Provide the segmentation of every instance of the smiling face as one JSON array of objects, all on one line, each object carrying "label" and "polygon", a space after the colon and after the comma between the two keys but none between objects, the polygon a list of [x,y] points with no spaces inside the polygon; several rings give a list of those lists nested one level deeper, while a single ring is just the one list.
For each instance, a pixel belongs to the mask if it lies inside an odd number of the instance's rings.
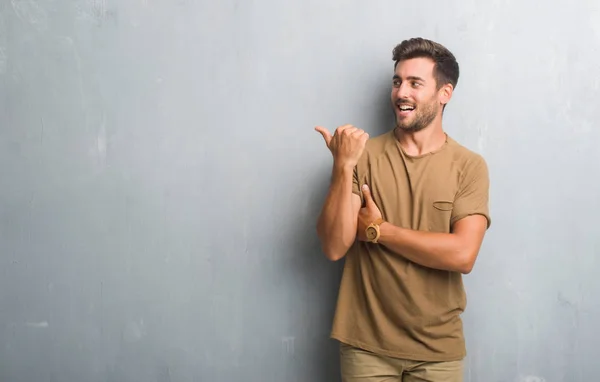
[{"label": "smiling face", "polygon": [[395,114],[397,127],[407,132],[417,132],[431,125],[436,118],[441,118],[443,107],[450,99],[452,91],[452,85],[448,84],[439,87],[434,73],[435,65],[434,61],[428,58],[413,58],[401,61],[397,64],[393,78],[393,85],[391,95],[391,99]]}]

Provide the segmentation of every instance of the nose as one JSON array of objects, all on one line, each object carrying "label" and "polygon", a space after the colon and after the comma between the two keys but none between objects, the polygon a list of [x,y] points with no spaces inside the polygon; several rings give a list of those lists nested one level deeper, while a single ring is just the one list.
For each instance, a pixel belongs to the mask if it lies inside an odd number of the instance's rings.
[{"label": "nose", "polygon": [[394,88],[394,93],[397,99],[405,99],[409,98],[409,87],[407,82],[404,82]]}]

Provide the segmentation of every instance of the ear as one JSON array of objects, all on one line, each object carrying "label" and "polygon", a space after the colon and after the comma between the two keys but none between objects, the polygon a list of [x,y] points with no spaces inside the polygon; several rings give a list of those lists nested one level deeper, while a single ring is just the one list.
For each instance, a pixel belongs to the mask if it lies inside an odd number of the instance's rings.
[{"label": "ear", "polygon": [[438,92],[439,100],[442,105],[446,105],[450,100],[452,96],[453,92],[453,88],[452,84],[448,83],[441,87],[439,91]]}]

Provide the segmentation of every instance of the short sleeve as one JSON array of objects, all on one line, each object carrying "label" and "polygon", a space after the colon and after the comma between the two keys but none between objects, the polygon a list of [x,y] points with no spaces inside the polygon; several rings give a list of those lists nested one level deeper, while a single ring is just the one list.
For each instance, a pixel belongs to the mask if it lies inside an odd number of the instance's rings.
[{"label": "short sleeve", "polygon": [[473,160],[469,161],[465,169],[462,174],[458,191],[455,198],[451,219],[451,225],[457,221],[465,217],[478,214],[483,215],[487,220],[487,229],[491,224],[491,220],[489,212],[489,187],[490,185],[488,168],[484,158],[477,154]]}]

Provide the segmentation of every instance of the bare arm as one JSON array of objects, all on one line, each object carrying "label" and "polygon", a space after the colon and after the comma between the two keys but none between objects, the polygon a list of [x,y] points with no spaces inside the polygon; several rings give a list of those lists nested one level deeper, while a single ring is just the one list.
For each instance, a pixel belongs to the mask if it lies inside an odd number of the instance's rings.
[{"label": "bare arm", "polygon": [[387,247],[402,256],[414,262],[427,267],[444,270],[455,271],[465,274],[470,273],[474,265],[482,243],[487,226],[487,219],[481,215],[472,215],[459,220],[454,224],[452,233],[442,233],[419,231],[401,228],[385,222],[380,225],[381,235],[378,243]]},{"label": "bare arm", "polygon": [[359,196],[352,193],[352,168],[334,165],[332,173],[332,179],[327,196],[317,223],[317,233],[320,240],[322,249],[329,260],[336,261],[344,257],[346,253],[356,238],[357,226],[357,218],[360,207],[361,200]]},{"label": "bare arm", "polygon": [[368,136],[366,132],[351,125],[345,125],[337,128],[333,137],[324,127],[317,127],[316,130],[321,133],[334,159],[331,181],[328,193],[317,222],[317,232],[323,250],[327,258],[333,261],[343,258],[348,250],[355,241],[357,229],[357,218],[361,203],[361,198],[352,192],[353,184],[353,171],[365,147]]}]

